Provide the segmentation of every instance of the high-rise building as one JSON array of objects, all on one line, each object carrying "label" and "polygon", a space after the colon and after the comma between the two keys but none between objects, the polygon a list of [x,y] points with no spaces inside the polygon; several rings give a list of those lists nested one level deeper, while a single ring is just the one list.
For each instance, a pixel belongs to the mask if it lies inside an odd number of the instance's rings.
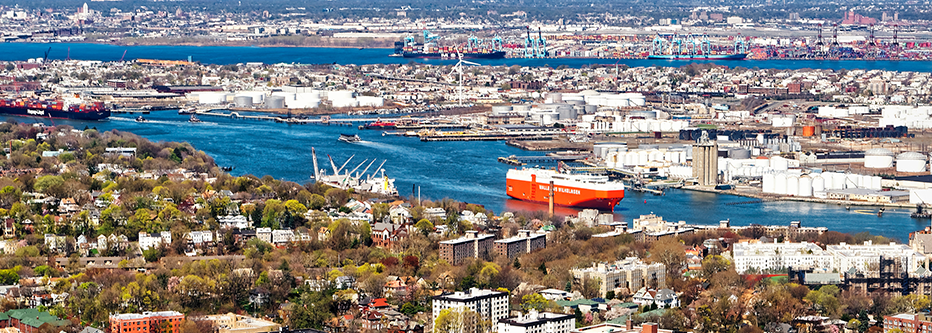
[{"label": "high-rise building", "polygon": [[435,322],[441,311],[448,309],[457,309],[464,308],[478,313],[481,318],[494,324],[500,320],[507,317],[509,306],[507,293],[490,290],[481,290],[477,288],[472,288],[467,292],[456,292],[433,297],[432,302],[432,321]]}]

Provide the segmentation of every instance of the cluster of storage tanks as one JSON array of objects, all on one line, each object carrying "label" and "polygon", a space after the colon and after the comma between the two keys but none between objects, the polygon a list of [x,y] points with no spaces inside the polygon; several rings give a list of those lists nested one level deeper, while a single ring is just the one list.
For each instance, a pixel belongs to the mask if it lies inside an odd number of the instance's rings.
[{"label": "cluster of storage tanks", "polygon": [[639,145],[639,148],[629,150],[625,144],[600,144],[594,146],[594,154],[604,160],[607,167],[612,168],[624,168],[650,166],[651,167],[659,167],[672,165],[685,164],[691,158],[692,152],[690,145],[667,145],[661,148],[659,145],[647,144]]},{"label": "cluster of storage tanks", "polygon": [[565,103],[582,102],[582,104],[606,107],[628,107],[643,106],[647,103],[644,95],[639,93],[608,93],[598,92],[594,90],[587,90],[576,93],[551,93],[547,94],[546,99],[547,103]]},{"label": "cluster of storage tanks", "polygon": [[802,174],[800,170],[765,173],[762,179],[762,192],[767,193],[807,197],[815,196],[823,198],[825,191],[855,188],[877,190],[881,190],[881,177],[835,172],[825,172],[818,174]]},{"label": "cluster of storage tanks", "polygon": [[380,107],[384,105],[384,99],[380,97],[364,96],[356,96],[355,92],[347,90],[326,91],[302,87],[286,87],[279,91],[241,91],[234,94],[223,92],[198,92],[190,94],[201,104],[228,104],[231,100],[236,107],[241,108],[263,107],[267,109],[302,109],[319,107],[323,100],[328,100],[333,107]]},{"label": "cluster of storage tanks", "polygon": [[910,128],[932,128],[932,106],[909,106],[892,105],[888,106],[884,106],[881,112],[881,117],[878,124],[882,127],[890,125],[895,126],[906,126]]},{"label": "cluster of storage tanks", "polygon": [[883,148],[874,148],[864,152],[864,167],[879,169],[890,168],[896,165],[896,172],[907,172],[912,173],[925,172],[928,159],[926,154],[915,152],[906,152],[896,155],[890,150]]}]

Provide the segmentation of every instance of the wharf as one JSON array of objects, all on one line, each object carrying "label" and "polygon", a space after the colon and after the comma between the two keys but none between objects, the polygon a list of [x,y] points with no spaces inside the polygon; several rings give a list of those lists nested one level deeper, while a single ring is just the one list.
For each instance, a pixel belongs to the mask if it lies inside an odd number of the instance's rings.
[{"label": "wharf", "polygon": [[582,160],[590,156],[587,154],[556,154],[552,153],[544,156],[517,156],[513,155],[508,157],[499,157],[498,160],[501,163],[516,166],[522,166],[531,163],[550,163]]},{"label": "wharf", "polygon": [[683,186],[682,189],[692,191],[722,194],[727,194],[757,199],[743,202],[735,203],[736,204],[744,204],[759,203],[781,201],[789,201],[831,204],[846,206],[888,207],[895,208],[915,208],[915,204],[906,203],[889,203],[824,199],[808,197],[765,195],[759,191],[738,190],[738,188],[730,190],[717,190],[711,187],[693,185],[691,186]]},{"label": "wharf", "polygon": [[421,135],[420,140],[425,142],[438,141],[491,141],[514,140],[541,140],[552,139],[552,136],[548,135],[531,135],[509,134],[495,133],[497,134],[455,134],[439,135],[435,134]]},{"label": "wharf", "polygon": [[552,140],[541,141],[523,140],[520,141],[516,140],[514,141],[510,140],[506,141],[506,145],[516,147],[528,151],[545,151],[564,150],[587,151],[592,151],[592,144],[584,143],[576,143],[565,140]]},{"label": "wharf", "polygon": [[[372,119],[370,118],[350,118],[334,120],[328,117],[314,118],[305,118],[287,117],[264,115],[247,115],[234,111],[227,113],[210,110],[198,110],[193,113],[199,116],[208,116],[225,117],[233,119],[261,120],[292,124],[319,124],[328,125],[351,126],[357,123],[367,123],[379,120],[379,118]],[[394,121],[397,119],[381,119],[384,121]]]}]

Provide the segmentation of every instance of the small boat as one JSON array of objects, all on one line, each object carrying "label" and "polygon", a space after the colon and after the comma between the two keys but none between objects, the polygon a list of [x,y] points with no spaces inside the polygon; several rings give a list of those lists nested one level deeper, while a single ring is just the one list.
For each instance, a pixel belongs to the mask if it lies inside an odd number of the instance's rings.
[{"label": "small boat", "polygon": [[138,116],[135,120],[137,122],[148,122],[148,119],[146,119],[142,116]]},{"label": "small boat", "polygon": [[355,134],[345,134],[341,133],[339,139],[338,137],[338,141],[346,142],[349,143],[353,143],[360,142],[361,140],[359,136]]},{"label": "small boat", "polygon": [[198,123],[202,122],[201,120],[194,115],[192,114],[188,121],[189,122],[194,123]]},{"label": "small boat", "polygon": [[220,169],[225,172],[229,172],[231,171],[236,167],[230,166],[221,166]]},{"label": "small boat", "polygon": [[196,110],[195,108],[182,108],[178,110],[178,114],[181,115],[183,115],[194,114]]}]

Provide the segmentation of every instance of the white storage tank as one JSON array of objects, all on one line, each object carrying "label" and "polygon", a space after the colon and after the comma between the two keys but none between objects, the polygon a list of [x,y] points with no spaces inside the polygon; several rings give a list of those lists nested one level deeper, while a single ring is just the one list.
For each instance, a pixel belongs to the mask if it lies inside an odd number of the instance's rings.
[{"label": "white storage tank", "polygon": [[765,193],[774,193],[775,179],[775,175],[771,173],[767,173],[762,176],[762,192]]},{"label": "white storage tank", "polygon": [[873,176],[871,177],[870,178],[870,184],[869,188],[873,190],[881,190],[882,188],[882,178],[878,176]]},{"label": "white storage tank", "polygon": [[827,179],[821,176],[822,175],[818,175],[812,178],[812,189],[813,193],[818,192],[823,192],[826,190],[825,181]]},{"label": "white storage tank", "polygon": [[495,105],[497,106],[492,106],[492,110],[491,110],[493,115],[501,115],[512,112],[513,108],[511,105]]},{"label": "white storage tank", "polygon": [[527,104],[521,104],[517,105],[512,105],[512,111],[515,112],[528,112],[531,110],[531,106]]},{"label": "white storage tank", "polygon": [[224,92],[210,92],[204,91],[206,92],[199,92],[197,95],[198,99],[198,103],[203,104],[222,104],[226,103],[228,94]]},{"label": "white storage tank", "polygon": [[924,154],[916,152],[906,152],[899,154],[896,158],[896,172],[924,172],[926,169],[927,158]]},{"label": "white storage tank", "polygon": [[865,159],[864,166],[867,168],[889,168],[893,166],[894,158],[894,154],[890,150],[883,148],[874,148],[865,152]]},{"label": "white storage tank", "polygon": [[802,197],[811,197],[813,193],[813,180],[807,175],[802,175],[798,180],[798,195]]},{"label": "white storage tank", "polygon": [[370,96],[360,96],[355,99],[358,103],[358,106],[365,107],[382,107],[384,104],[384,100],[382,97]]},{"label": "white storage tank", "polygon": [[796,175],[791,175],[786,178],[786,194],[789,195],[798,196],[799,194],[799,179]]},{"label": "white storage tank", "polygon": [[639,150],[638,153],[638,158],[637,165],[641,166],[646,165],[648,164],[649,158],[649,152],[645,150]]},{"label": "white storage tank", "polygon": [[834,173],[833,176],[833,187],[832,189],[840,190],[841,189],[845,189],[849,188],[849,184],[847,180],[847,174],[843,173]]},{"label": "white storage tank", "polygon": [[787,194],[787,175],[784,173],[779,173],[775,175],[774,189],[774,193],[783,195]]},{"label": "white storage tank", "polygon": [[249,96],[235,96],[234,99],[234,105],[239,108],[249,108],[253,107],[253,97]]},{"label": "white storage tank", "polygon": [[627,166],[633,166],[637,164],[638,158],[638,152],[634,151],[630,151],[625,154],[625,163],[623,163]]},{"label": "white storage tank", "polygon": [[823,182],[824,190],[828,190],[835,189],[833,183],[834,177],[832,172],[824,172],[820,175],[823,180]]},{"label": "white storage tank", "polygon": [[784,171],[788,169],[788,160],[780,156],[775,156],[771,158],[770,163],[772,169],[779,171]]},{"label": "white storage tank", "polygon": [[281,109],[285,108],[285,101],[286,97],[285,96],[281,96],[273,95],[266,99],[265,104],[265,108],[270,109]]}]

